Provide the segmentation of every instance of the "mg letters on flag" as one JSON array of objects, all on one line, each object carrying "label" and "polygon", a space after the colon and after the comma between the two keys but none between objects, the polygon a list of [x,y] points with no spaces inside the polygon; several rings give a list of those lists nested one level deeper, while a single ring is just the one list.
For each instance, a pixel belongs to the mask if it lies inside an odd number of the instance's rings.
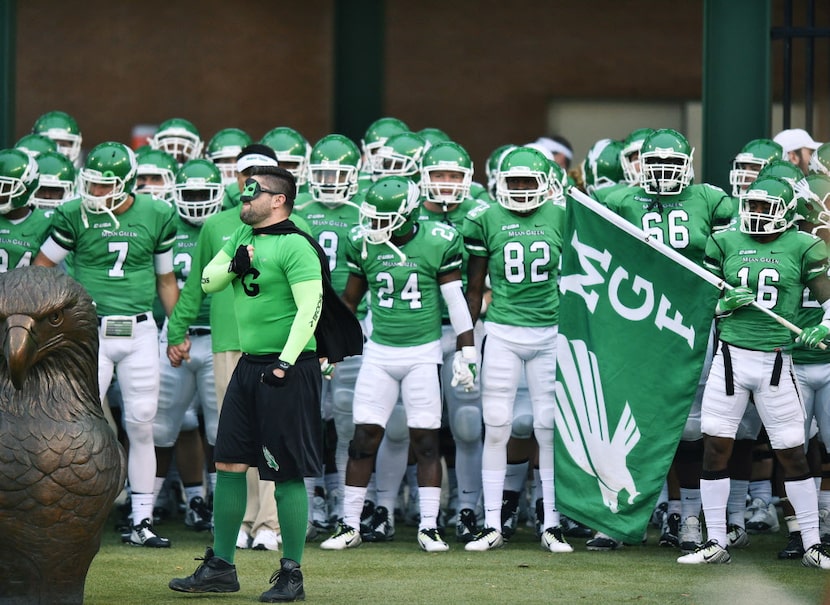
[{"label": "mg letters on flag", "polygon": [[646,234],[590,200],[580,201],[569,199],[562,257],[560,319],[557,353],[555,475],[557,510],[589,526],[628,542],[640,542],[665,479],[699,383],[719,288],[658,251],[661,245],[646,241]]}]

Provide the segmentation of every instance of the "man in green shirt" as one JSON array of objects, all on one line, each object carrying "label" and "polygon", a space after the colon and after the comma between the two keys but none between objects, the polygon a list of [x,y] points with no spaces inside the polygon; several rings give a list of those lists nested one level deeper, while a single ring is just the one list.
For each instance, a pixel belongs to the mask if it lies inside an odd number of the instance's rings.
[{"label": "man in green shirt", "polygon": [[169,588],[183,592],[237,592],[239,588],[234,561],[236,540],[246,507],[246,469],[256,465],[261,477],[275,481],[275,492],[285,555],[272,578],[274,585],[259,598],[265,603],[304,599],[303,577],[300,567],[305,541],[308,505],[303,477],[321,473],[322,427],[320,415],[321,376],[314,333],[324,300],[321,262],[313,245],[288,220],[296,194],[295,177],[278,167],[262,171],[246,180],[241,199],[240,219],[244,222],[202,272],[202,289],[211,294],[232,285],[242,356],[225,394],[216,443],[217,488],[214,498],[214,546],[206,551],[204,561],[190,577],[172,579]]}]

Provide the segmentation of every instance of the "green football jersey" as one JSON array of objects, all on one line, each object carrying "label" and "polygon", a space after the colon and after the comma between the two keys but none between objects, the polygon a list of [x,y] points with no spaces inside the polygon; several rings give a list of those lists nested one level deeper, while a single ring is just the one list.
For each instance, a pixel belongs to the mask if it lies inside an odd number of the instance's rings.
[{"label": "green football jersey", "polygon": [[366,279],[371,296],[372,328],[371,340],[379,344],[396,347],[411,347],[439,340],[442,332],[441,312],[443,300],[438,282],[439,276],[461,268],[462,242],[459,233],[449,225],[431,222],[419,222],[414,237],[400,248],[407,258],[404,262],[387,244],[366,244],[367,258],[363,258],[363,237],[360,227],[353,228],[348,244],[347,258],[350,271]]},{"label": "green football jersey", "polygon": [[591,196],[594,199],[605,205],[607,200],[612,194],[616,194],[620,191],[628,191],[631,187],[626,181],[598,189],[594,190]]},{"label": "green football jersey", "polygon": [[51,220],[49,215],[41,209],[34,208],[22,221],[12,222],[4,215],[0,215],[0,274],[12,269],[29,266],[38,253],[40,247],[49,234],[51,226]]},{"label": "green football jersey", "polygon": [[315,201],[309,196],[308,201],[295,203],[295,209],[311,228],[311,233],[325,252],[328,258],[332,284],[336,292],[340,293],[344,290],[348,277],[349,271],[346,260],[346,248],[350,232],[359,222],[359,212],[356,206],[344,204],[333,207]]},{"label": "green football jersey", "polygon": [[61,247],[74,253],[74,278],[83,285],[95,301],[98,315],[135,315],[152,309],[156,293],[155,255],[172,250],[176,234],[176,212],[172,206],[147,194],[134,194],[134,202],[125,212],[119,215],[117,228],[110,215],[89,213],[83,210],[80,198],[68,201],[57,207],[53,216],[51,237]]},{"label": "green football jersey", "polygon": [[558,324],[559,292],[557,283],[562,245],[562,232],[566,210],[563,205],[546,203],[531,213],[524,215],[512,212],[497,204],[476,208],[468,214],[462,228],[465,245],[470,254],[487,258],[492,292],[492,301],[487,310],[487,320],[504,325],[528,327],[546,327]]},{"label": "green football jersey", "polygon": [[610,193],[605,199],[606,206],[659,241],[670,246],[698,265],[702,264],[707,241],[712,233],[730,226],[733,218],[731,198],[721,189],[707,184],[689,185],[679,195],[659,196],[646,193],[642,187],[626,187]]},{"label": "green football jersey", "polygon": [[[183,220],[179,215],[177,223],[177,233],[173,251],[173,257],[174,269],[180,290],[184,289],[185,284],[194,267],[194,262],[197,256],[197,246],[201,228]],[[206,326],[210,324],[210,306],[211,298],[208,294],[201,300],[197,314],[191,325]],[[197,269],[201,269],[197,262]],[[197,275],[202,275],[200,270]]]},{"label": "green football jersey", "polygon": [[[756,292],[756,302],[791,322],[795,322],[797,310],[801,304],[805,283],[828,271],[828,249],[820,238],[791,228],[772,241],[763,243],[736,229],[732,229],[713,234],[707,245],[704,266],[733,286],[746,286]],[[792,332],[758,309],[748,304],[717,320],[721,340],[739,347],[761,351],[770,351],[791,345],[794,336]]]},{"label": "green football jersey", "polygon": [[[804,288],[799,306],[797,310],[794,323],[799,327],[804,328],[817,325],[823,320],[824,313],[820,304],[812,295],[809,288]],[[830,363],[830,348],[824,350],[808,348],[798,345],[792,351],[793,362],[797,364],[819,364]],[[830,271],[827,276],[830,277]]]},{"label": "green football jersey", "polygon": [[[270,235],[254,235],[250,225],[241,225],[221,249],[232,258],[240,245],[253,245],[255,250],[251,270],[241,278],[234,278],[231,283],[234,294],[234,309],[236,314],[241,350],[249,354],[261,355],[281,352],[288,338],[297,308],[291,288],[293,284],[322,279],[320,261],[316,251],[302,234]],[[316,340],[313,335],[302,351],[316,351]]]}]

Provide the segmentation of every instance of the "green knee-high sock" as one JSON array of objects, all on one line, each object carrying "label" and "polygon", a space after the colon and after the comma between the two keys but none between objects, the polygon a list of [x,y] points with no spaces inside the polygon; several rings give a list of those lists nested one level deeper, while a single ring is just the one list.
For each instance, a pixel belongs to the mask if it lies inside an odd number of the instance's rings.
[{"label": "green knee-high sock", "polygon": [[275,496],[283,546],[283,557],[302,563],[308,519],[308,498],[303,479],[296,479],[275,484]]},{"label": "green knee-high sock", "polygon": [[247,502],[246,472],[232,472],[219,470],[217,474],[217,482],[214,497],[214,555],[232,564],[234,563],[235,547],[239,529],[243,520]]}]

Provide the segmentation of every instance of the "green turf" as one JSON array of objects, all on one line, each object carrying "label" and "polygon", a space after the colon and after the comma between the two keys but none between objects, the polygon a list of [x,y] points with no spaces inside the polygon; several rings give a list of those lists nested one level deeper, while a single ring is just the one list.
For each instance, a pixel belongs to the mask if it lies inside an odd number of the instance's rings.
[{"label": "green turf", "polygon": [[[302,567],[305,578],[306,601],[319,603],[400,604],[570,603],[611,605],[617,603],[711,605],[792,605],[821,603],[830,581],[830,572],[804,568],[799,561],[778,561],[775,554],[786,543],[785,534],[753,536],[749,549],[734,550],[732,564],[716,566],[686,566],[675,563],[679,551],[657,546],[657,531],[651,528],[647,545],[629,546],[617,552],[600,553],[585,551],[584,540],[572,539],[575,553],[554,555],[541,549],[530,528],[522,528],[506,547],[485,553],[467,553],[461,544],[450,541],[450,552],[427,554],[419,550],[413,528],[399,526],[394,542],[364,545],[344,552],[321,551],[318,543],[308,543]],[[210,543],[210,534],[187,531],[178,519],[156,526],[160,534],[172,539],[173,547],[160,550],[123,545],[109,523],[102,546],[88,574],[85,595],[86,605],[136,604],[149,605],[222,603],[229,604],[257,602],[259,594],[268,588],[268,579],[279,563],[280,553],[260,551],[236,551],[241,591],[226,595],[187,595],[168,590],[169,578],[189,575],[198,564],[195,560]]]}]

